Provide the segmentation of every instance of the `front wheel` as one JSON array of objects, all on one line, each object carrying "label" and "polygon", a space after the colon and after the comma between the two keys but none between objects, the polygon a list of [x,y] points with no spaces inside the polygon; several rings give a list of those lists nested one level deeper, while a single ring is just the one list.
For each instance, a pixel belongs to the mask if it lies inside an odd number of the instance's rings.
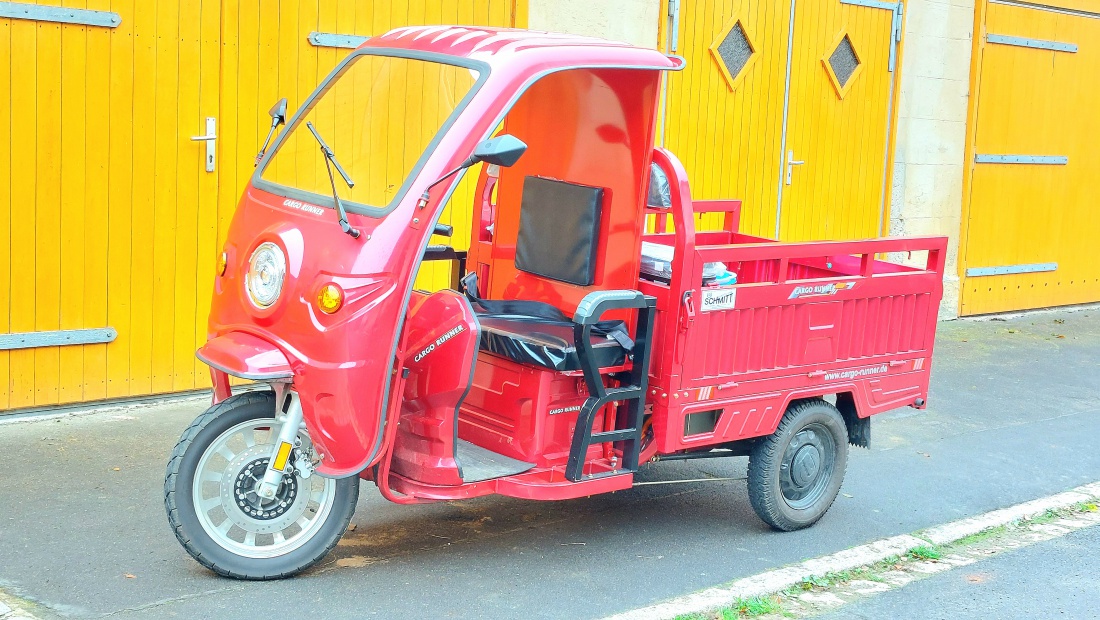
[{"label": "front wheel", "polygon": [[811,526],[821,518],[833,503],[843,482],[846,466],[849,439],[843,418],[835,407],[822,399],[811,399],[796,402],[789,407],[774,434],[764,438],[755,444],[750,454],[748,470],[748,488],[751,505],[760,518],[776,530],[793,531]]},{"label": "front wheel", "polygon": [[[275,579],[293,575],[317,563],[334,547],[347,528],[355,509],[359,490],[358,476],[336,480],[315,475],[306,479],[296,473],[284,475],[274,498],[264,500],[257,493],[277,438],[278,424],[275,420],[275,398],[272,392],[249,392],[234,396],[207,410],[190,425],[176,445],[168,465],[165,482],[165,505],[169,523],[180,543],[197,562],[220,575],[244,579]],[[300,450],[311,451],[309,436],[302,429]]]}]

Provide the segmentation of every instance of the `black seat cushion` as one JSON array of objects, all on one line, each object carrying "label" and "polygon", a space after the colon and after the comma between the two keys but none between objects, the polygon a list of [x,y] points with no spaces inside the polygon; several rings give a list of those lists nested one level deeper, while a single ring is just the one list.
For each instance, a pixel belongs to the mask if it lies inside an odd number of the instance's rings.
[{"label": "black seat cushion", "polygon": [[[551,321],[541,318],[510,315],[481,314],[477,316],[481,327],[480,349],[522,363],[534,365],[558,371],[572,371],[583,369],[574,343],[573,323]],[[615,340],[602,335],[593,335],[591,339],[596,365],[601,368],[621,365],[625,362],[627,353]]]}]

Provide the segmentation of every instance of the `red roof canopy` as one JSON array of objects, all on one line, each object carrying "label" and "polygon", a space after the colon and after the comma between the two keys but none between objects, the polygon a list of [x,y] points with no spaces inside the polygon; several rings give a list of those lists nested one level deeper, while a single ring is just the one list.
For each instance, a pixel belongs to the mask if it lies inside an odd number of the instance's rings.
[{"label": "red roof canopy", "polygon": [[510,72],[525,73],[573,67],[610,66],[644,69],[677,70],[683,67],[683,58],[666,56],[657,50],[638,47],[625,43],[590,37],[538,31],[467,26],[412,26],[392,30],[380,36],[368,39],[361,47],[388,47],[444,54],[487,62],[492,69],[505,68]]}]

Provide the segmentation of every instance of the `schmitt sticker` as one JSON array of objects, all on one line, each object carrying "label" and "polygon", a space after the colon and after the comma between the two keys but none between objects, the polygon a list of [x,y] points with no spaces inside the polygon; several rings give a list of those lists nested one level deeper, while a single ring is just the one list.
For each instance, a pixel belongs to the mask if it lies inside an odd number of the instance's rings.
[{"label": "schmitt sticker", "polygon": [[833,295],[842,290],[852,290],[855,286],[856,282],[840,282],[821,285],[801,286],[796,286],[792,291],[788,299],[790,300],[812,296],[828,296]]},{"label": "schmitt sticker", "polygon": [[719,288],[717,289],[703,289],[700,301],[700,310],[704,312],[733,309],[735,307],[737,288]]}]

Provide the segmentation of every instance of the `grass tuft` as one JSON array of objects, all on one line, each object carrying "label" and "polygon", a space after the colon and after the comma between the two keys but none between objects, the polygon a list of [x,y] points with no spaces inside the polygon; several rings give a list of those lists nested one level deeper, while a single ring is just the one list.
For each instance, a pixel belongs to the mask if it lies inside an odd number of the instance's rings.
[{"label": "grass tuft", "polygon": [[952,547],[960,547],[967,546],[985,541],[985,540],[999,536],[1003,534],[1008,530],[1008,526],[1000,526],[992,527],[970,535],[951,543]]},{"label": "grass tuft", "polygon": [[753,617],[781,612],[781,606],[778,597],[751,597],[749,598],[739,598],[735,603],[733,609],[723,610],[732,612],[735,611],[737,615],[723,615],[722,620],[733,620],[739,616],[748,617]]},{"label": "grass tuft", "polygon": [[942,558],[942,551],[936,546],[922,545],[908,551],[908,554],[911,558],[921,560],[938,560]]},{"label": "grass tuft", "polygon": [[735,620],[772,614],[778,614],[787,615],[782,608],[779,596],[758,597],[738,598],[732,606],[720,609],[709,614],[692,613],[676,616],[675,620]]},{"label": "grass tuft", "polygon": [[1026,520],[1031,524],[1043,524],[1052,522],[1064,516],[1063,511],[1052,509],[1050,509],[1041,514]]}]

